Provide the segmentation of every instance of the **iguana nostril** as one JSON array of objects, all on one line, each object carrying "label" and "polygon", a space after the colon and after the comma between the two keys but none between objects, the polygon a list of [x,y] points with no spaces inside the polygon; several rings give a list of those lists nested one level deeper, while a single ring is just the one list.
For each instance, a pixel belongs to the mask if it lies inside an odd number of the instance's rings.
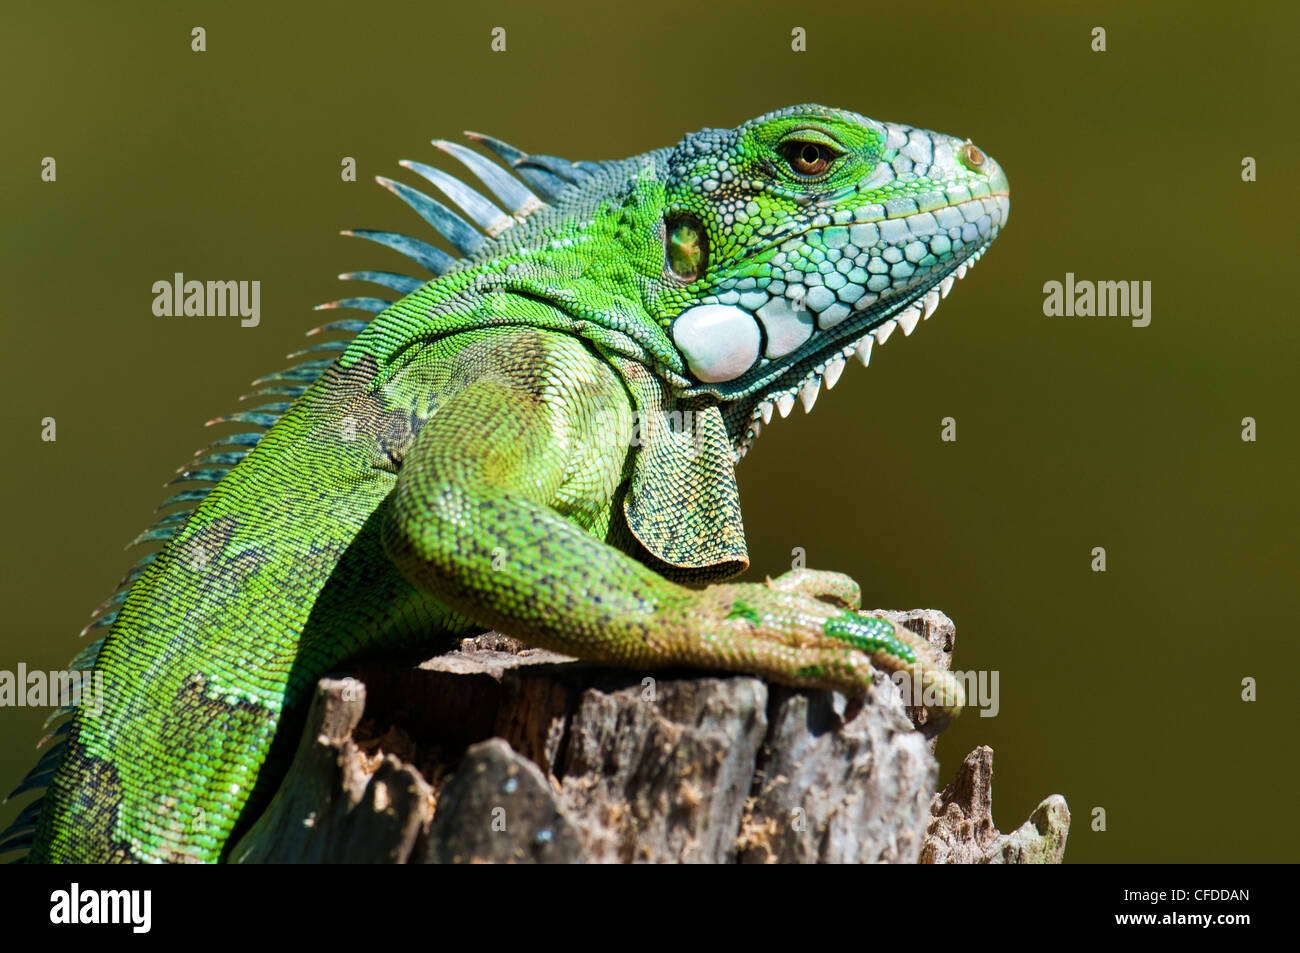
[{"label": "iguana nostril", "polygon": [[983,171],[987,163],[987,159],[984,153],[968,140],[962,146],[960,152],[961,161],[972,171],[978,172]]}]

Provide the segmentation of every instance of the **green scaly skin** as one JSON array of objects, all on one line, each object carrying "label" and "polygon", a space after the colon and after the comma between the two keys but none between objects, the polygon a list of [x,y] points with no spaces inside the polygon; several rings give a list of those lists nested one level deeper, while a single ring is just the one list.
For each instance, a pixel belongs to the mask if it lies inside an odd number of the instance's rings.
[{"label": "green scaly skin", "polygon": [[280,416],[248,454],[208,458],[233,465],[133,580],[93,664],[106,684],[103,712],[80,708],[58,732],[67,736],[33,775],[49,789],[17,841],[34,861],[214,861],[225,859],[278,782],[267,760],[319,677],[363,655],[432,646],[491,626],[533,644],[599,662],[634,667],[685,665],[752,673],[786,684],[862,694],[874,670],[908,673],[935,696],[930,717],[943,722],[963,705],[961,688],[907,629],[859,613],[857,584],[834,573],[798,572],[764,583],[721,583],[748,565],[732,468],[775,408],[784,416],[797,396],[810,409],[822,383],[832,386],[848,355],[863,357],[899,325],[907,334],[994,238],[1006,218],[1008,186],[999,165],[964,141],[815,105],[770,114],[731,130],[702,130],[675,146],[619,162],[583,165],[550,204],[520,209],[451,269],[383,310]]}]

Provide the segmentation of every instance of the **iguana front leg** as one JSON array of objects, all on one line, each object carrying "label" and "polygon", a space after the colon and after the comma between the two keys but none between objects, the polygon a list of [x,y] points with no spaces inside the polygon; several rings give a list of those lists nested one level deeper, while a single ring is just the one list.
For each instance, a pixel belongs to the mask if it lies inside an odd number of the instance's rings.
[{"label": "iguana front leg", "polygon": [[838,574],[801,571],[767,583],[718,584],[699,591],[674,583],[596,536],[611,518],[611,500],[624,472],[629,445],[614,432],[631,430],[632,408],[620,379],[605,362],[556,336],[545,359],[530,366],[508,359],[443,400],[406,451],[384,524],[384,550],[409,580],[471,618],[540,647],[619,666],[690,666],[748,672],[787,684],[863,693],[874,669],[909,672],[916,687],[932,692],[932,718],[945,721],[963,705],[960,685],[934,664],[927,645],[908,630],[813,597],[827,594],[850,606],[858,604],[857,584]]}]

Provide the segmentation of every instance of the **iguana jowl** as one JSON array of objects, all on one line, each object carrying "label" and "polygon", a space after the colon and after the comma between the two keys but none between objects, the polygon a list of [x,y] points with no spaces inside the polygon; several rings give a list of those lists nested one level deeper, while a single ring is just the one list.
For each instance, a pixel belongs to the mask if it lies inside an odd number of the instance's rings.
[{"label": "iguana jowl", "polygon": [[858,586],[839,574],[799,571],[766,583],[721,583],[748,565],[733,468],[770,418],[834,385],[850,355],[863,361],[898,328],[910,335],[994,238],[1008,216],[1008,183],[999,165],[968,141],[813,105],[780,110],[732,129],[705,129],[668,148],[617,162],[568,162],[471,135],[515,174],[465,146],[436,142],[478,178],[491,199],[430,165],[402,163],[434,184],[462,214],[404,184],[382,179],[463,256],[394,233],[353,232],[401,251],[437,276],[429,281],[371,270],[342,276],[392,289],[399,299],[351,298],[333,304],[378,314],[316,329],[356,335],[307,348],[307,362],[256,383],[267,405],[221,419],[265,429],[228,436],[204,450],[180,478],[216,485],[180,491],[163,505],[183,504],[140,537],[165,543],[130,572],[90,628],[109,630],[73,663],[103,673],[104,709],[63,712],[53,746],[18,790],[47,786],[44,799],[23,810],[2,849],[30,848],[30,861],[219,861],[278,781],[263,769],[284,713],[298,709],[318,678],[362,654],[403,649],[494,627],[538,646],[621,666],[690,665],[755,673],[786,684],[864,691],[875,668],[909,673],[936,698],[931,714],[944,719],[962,707],[961,689],[909,631],[858,613]]}]

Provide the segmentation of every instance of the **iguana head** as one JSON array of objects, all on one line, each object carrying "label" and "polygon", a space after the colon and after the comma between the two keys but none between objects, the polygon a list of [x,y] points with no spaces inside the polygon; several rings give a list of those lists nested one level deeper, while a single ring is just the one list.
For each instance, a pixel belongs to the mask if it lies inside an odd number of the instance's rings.
[{"label": "iguana head", "polygon": [[785,417],[798,397],[809,411],[823,383],[833,387],[850,355],[867,364],[872,349],[900,325],[906,335],[929,314],[1006,223],[1010,188],[1000,165],[967,140],[811,104],[773,112],[733,129],[707,129],[688,136],[668,155],[664,211],[665,272],[653,308],[693,378],[680,396],[707,394],[719,398],[737,456],[745,452],[774,408]]}]

